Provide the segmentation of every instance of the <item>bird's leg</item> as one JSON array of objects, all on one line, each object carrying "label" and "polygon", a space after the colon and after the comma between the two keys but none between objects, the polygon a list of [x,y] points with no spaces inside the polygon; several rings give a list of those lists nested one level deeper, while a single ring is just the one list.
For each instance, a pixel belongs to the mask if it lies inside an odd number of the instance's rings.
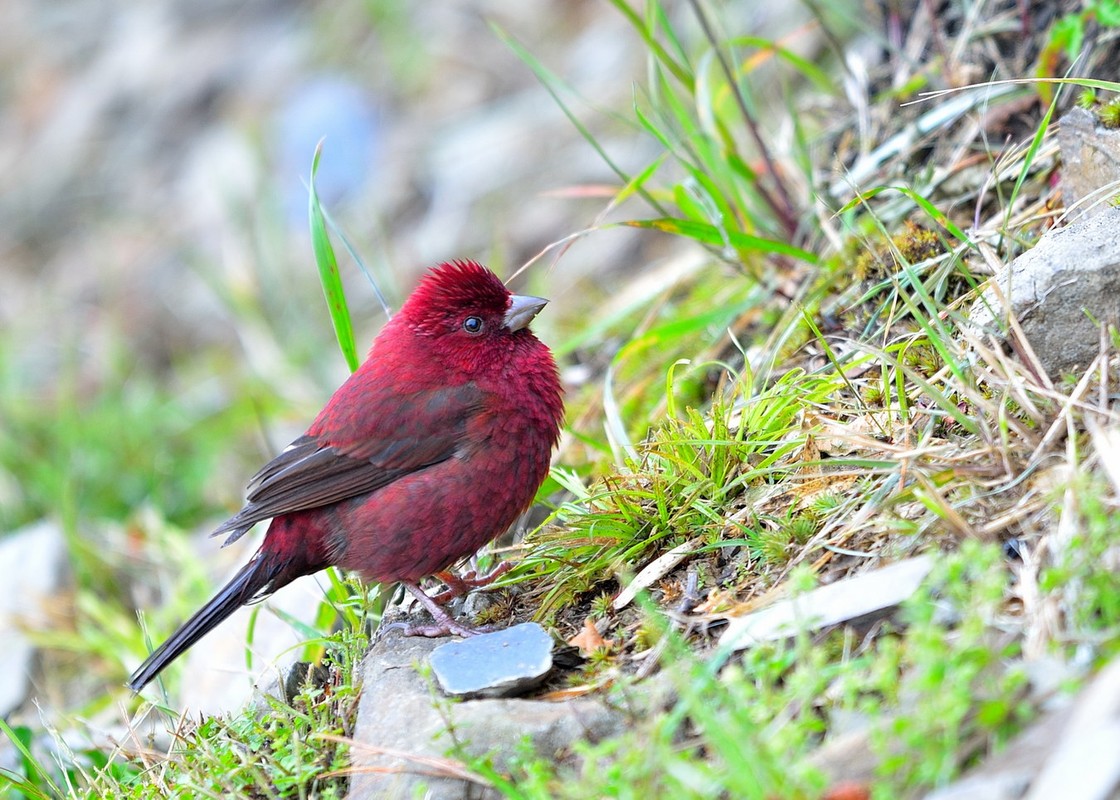
[{"label": "bird's leg", "polygon": [[394,629],[401,629],[406,636],[438,637],[449,634],[455,634],[462,637],[469,637],[486,632],[486,628],[475,628],[456,621],[442,606],[429,596],[414,582],[400,582],[431,614],[434,620],[432,625],[414,625],[402,622],[394,623],[383,627],[383,631]]},{"label": "bird's leg", "polygon": [[460,636],[467,637],[487,632],[489,627],[475,628],[456,621],[443,606],[452,599],[466,594],[473,589],[488,585],[512,568],[512,563],[502,562],[486,573],[480,574],[471,561],[473,567],[460,576],[448,570],[439,571],[434,575],[447,586],[446,590],[430,596],[416,583],[401,581],[402,585],[429,611],[435,621],[430,625],[417,625],[401,622],[396,622],[382,627],[382,633],[399,628],[407,636],[437,637],[453,633]]},{"label": "bird's leg", "polygon": [[448,569],[435,573],[435,577],[446,585],[447,589],[431,597],[436,603],[442,605],[457,597],[464,595],[476,588],[487,586],[510,570],[513,565],[509,562],[501,562],[488,572],[481,574],[473,567],[461,575],[456,575]]}]

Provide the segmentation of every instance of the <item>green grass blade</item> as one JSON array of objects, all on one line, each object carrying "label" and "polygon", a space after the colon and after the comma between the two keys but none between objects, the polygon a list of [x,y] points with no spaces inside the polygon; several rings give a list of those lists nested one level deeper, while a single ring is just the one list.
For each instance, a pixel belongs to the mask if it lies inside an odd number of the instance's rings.
[{"label": "green grass blade", "polygon": [[31,782],[33,772],[43,781],[48,789],[57,796],[61,796],[61,792],[57,784],[43,768],[28,747],[27,737],[20,736],[4,719],[0,717],[0,731],[6,735],[14,747],[19,751],[21,759],[28,774],[26,779],[18,777],[6,769],[1,776],[30,794],[29,796],[49,797],[50,795],[43,789]]},{"label": "green grass blade", "polygon": [[1062,85],[1059,85],[1053,96],[1042,119],[1039,124],[1024,158],[1023,163],[1010,197],[1009,201],[1006,205],[1006,212],[1004,216],[1004,229],[1009,225],[1013,208],[1036,156],[1042,145],[1061,94]]},{"label": "green grass blade", "polygon": [[814,265],[819,263],[819,257],[815,254],[784,242],[720,228],[706,223],[672,218],[659,218],[657,219],[633,220],[616,223],[621,225],[646,229],[657,230],[719,247],[730,246],[740,250],[779,254],[798,259]]},{"label": "green grass blade", "polygon": [[[764,52],[772,52],[792,66],[819,89],[829,94],[835,94],[838,90],[833,80],[824,69],[771,40],[765,38],[752,36],[734,37],[727,42],[730,47],[744,47],[755,48]],[[741,64],[737,77],[746,74],[749,64]]]},{"label": "green grass blade", "polygon": [[327,231],[325,217],[315,187],[315,179],[322,151],[321,141],[314,152],[309,185],[309,219],[313,248],[322,286],[340,349],[351,371],[357,370],[359,362],[352,324],[339,272],[337,259]]},{"label": "green grass blade", "polygon": [[[614,6],[627,20],[642,38],[653,57],[685,87],[691,90],[693,81],[688,66],[675,59],[654,36],[654,29],[652,24],[647,24],[629,5],[625,0],[611,0]],[[683,55],[683,49],[678,42],[674,41],[677,51]]]},{"label": "green grass blade", "polygon": [[971,247],[975,247],[971,240],[948,216],[920,194],[906,186],[879,186],[859,193],[838,211],[836,215],[841,215],[860,205],[865,204],[868,200],[885,191],[891,190],[899,192],[910,199],[921,208],[935,222],[941,226],[954,237]]}]

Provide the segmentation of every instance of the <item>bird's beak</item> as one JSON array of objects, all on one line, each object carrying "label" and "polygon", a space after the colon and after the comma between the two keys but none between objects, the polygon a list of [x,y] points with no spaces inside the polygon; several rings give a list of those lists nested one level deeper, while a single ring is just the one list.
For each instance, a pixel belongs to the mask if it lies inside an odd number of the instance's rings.
[{"label": "bird's beak", "polygon": [[532,320],[548,302],[546,299],[532,296],[512,295],[510,299],[510,304],[504,317],[504,324],[512,332],[519,330],[529,325]]}]

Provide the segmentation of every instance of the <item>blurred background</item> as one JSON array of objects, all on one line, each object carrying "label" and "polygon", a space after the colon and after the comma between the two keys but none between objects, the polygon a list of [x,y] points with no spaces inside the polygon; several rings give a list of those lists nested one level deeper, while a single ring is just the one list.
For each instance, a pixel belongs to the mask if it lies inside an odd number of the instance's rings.
[{"label": "blurred background", "polygon": [[[639,51],[622,17],[603,4],[575,2],[409,4],[386,3],[169,2],[148,3],[7,3],[1,42],[4,101],[0,154],[6,180],[0,208],[4,380],[51,401],[64,379],[83,398],[140,374],[183,377],[202,359],[242,360],[236,372],[276,379],[268,348],[329,384],[343,377],[342,364],[323,345],[329,338],[307,237],[305,182],[316,141],[325,140],[318,190],[393,299],[400,299],[422,268],[455,256],[482,259],[506,275],[549,243],[591,223],[605,201],[582,194],[613,177],[520,60],[494,33],[501,26],[593,103],[610,107],[630,83],[619,77],[639,70]],[[534,270],[526,279],[565,293],[592,269],[602,277],[633,254],[624,235],[605,235],[592,247],[574,246],[562,271]],[[368,285],[353,268],[346,270],[355,315],[367,340],[381,322]],[[630,167],[647,157],[631,144],[614,155]],[[4,503],[8,523],[29,516]],[[260,329],[246,331],[243,318],[251,315]]]}]

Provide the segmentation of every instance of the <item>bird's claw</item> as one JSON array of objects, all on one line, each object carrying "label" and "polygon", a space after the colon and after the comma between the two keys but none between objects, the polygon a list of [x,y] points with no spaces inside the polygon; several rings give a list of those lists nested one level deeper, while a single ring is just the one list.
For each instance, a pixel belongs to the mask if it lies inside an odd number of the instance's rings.
[{"label": "bird's claw", "polygon": [[453,634],[465,638],[488,632],[494,629],[490,626],[473,627],[457,621],[433,598],[427,595],[416,583],[402,582],[405,587],[428,611],[434,620],[431,624],[417,624],[400,621],[382,625],[377,634],[379,638],[389,631],[400,630],[406,636],[420,636],[432,638]]},{"label": "bird's claw", "polygon": [[449,618],[445,620],[437,620],[433,623],[424,625],[400,622],[394,623],[390,626],[401,630],[404,636],[416,636],[430,638],[436,638],[452,634],[465,638],[493,631],[493,626],[472,627]]},{"label": "bird's claw", "polygon": [[458,576],[449,570],[439,571],[434,575],[448,587],[444,590],[432,596],[431,599],[438,604],[442,605],[453,599],[464,595],[477,588],[487,586],[512,569],[512,562],[501,562],[491,570],[480,574],[476,569],[471,569]]}]

